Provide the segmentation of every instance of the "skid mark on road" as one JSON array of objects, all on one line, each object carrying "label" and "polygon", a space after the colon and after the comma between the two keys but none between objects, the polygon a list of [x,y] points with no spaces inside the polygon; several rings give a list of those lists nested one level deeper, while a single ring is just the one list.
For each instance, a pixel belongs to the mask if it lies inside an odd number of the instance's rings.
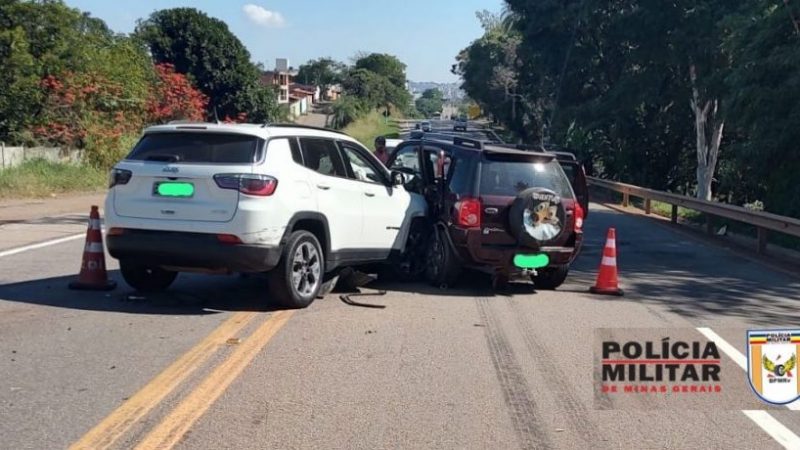
[{"label": "skid mark on road", "polygon": [[567,419],[578,436],[593,448],[605,448],[606,439],[595,424],[588,418],[588,409],[573,395],[574,389],[566,382],[564,377],[557,365],[552,363],[555,359],[550,353],[539,341],[532,331],[531,324],[525,322],[523,317],[525,313],[519,307],[518,302],[513,298],[507,298],[507,302],[511,309],[518,328],[523,336],[527,349],[536,363],[536,367],[547,383],[550,390],[554,393],[565,413]]},{"label": "skid mark on road", "polygon": [[493,363],[512,421],[513,425],[523,449],[530,449],[553,448],[544,431],[543,423],[533,398],[522,369],[492,309],[487,298],[477,298],[476,302],[480,316],[485,325],[485,334]]}]

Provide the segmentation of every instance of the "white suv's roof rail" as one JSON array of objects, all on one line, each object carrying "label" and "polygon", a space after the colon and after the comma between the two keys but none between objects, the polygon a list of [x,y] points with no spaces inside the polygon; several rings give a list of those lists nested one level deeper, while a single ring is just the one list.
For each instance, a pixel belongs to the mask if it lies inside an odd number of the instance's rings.
[{"label": "white suv's roof rail", "polygon": [[262,126],[264,128],[296,128],[314,130],[330,132],[346,135],[343,131],[321,127],[306,125],[290,123],[279,123],[275,124],[267,123]]}]

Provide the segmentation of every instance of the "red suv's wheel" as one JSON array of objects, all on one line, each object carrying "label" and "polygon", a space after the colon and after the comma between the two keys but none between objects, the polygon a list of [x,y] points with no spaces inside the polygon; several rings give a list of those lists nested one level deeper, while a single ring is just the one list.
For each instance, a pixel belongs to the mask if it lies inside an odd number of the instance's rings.
[{"label": "red suv's wheel", "polygon": [[565,232],[566,215],[562,200],[555,192],[542,188],[530,188],[520,193],[514,201],[509,211],[509,225],[513,236],[523,245],[534,247],[538,247],[557,240]]},{"label": "red suv's wheel", "polygon": [[537,275],[531,277],[536,289],[545,290],[554,290],[563,284],[567,277],[569,270],[569,266],[558,266],[554,267],[539,269]]},{"label": "red suv's wheel", "polygon": [[427,257],[427,263],[425,271],[426,279],[433,285],[439,287],[448,286],[452,286],[457,280],[461,270],[456,256],[443,231],[437,229],[433,234],[428,248]]}]

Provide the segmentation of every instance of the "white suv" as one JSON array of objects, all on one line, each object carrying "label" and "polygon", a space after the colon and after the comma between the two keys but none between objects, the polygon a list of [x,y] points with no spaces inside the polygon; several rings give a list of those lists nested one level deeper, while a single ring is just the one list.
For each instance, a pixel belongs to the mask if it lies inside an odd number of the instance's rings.
[{"label": "white suv", "polygon": [[112,170],[105,208],[108,252],[120,261],[121,273],[128,284],[140,291],[166,290],[180,272],[231,273],[269,272],[271,294],[280,305],[292,308],[306,307],[317,297],[325,280],[344,266],[386,261],[405,253],[410,230],[424,220],[428,208],[423,197],[404,190],[402,174],[389,172],[367,149],[347,135],[329,130],[291,125],[175,124],[149,127],[129,155]]}]

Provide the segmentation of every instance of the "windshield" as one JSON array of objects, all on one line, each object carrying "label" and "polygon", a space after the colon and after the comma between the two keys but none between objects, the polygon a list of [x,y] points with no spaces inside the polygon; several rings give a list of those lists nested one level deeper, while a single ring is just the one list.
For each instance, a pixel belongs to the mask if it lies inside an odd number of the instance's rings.
[{"label": "windshield", "polygon": [[548,162],[538,161],[506,161],[488,160],[483,163],[481,171],[480,195],[511,196],[517,196],[520,192],[533,187],[539,187],[551,190],[563,198],[573,198],[574,194],[559,163],[554,160]]},{"label": "windshield", "polygon": [[260,139],[256,137],[247,135],[200,132],[177,132],[173,133],[155,133],[145,135],[139,142],[130,154],[127,159],[172,162],[208,163],[236,164],[241,163],[251,163],[255,161]]}]

